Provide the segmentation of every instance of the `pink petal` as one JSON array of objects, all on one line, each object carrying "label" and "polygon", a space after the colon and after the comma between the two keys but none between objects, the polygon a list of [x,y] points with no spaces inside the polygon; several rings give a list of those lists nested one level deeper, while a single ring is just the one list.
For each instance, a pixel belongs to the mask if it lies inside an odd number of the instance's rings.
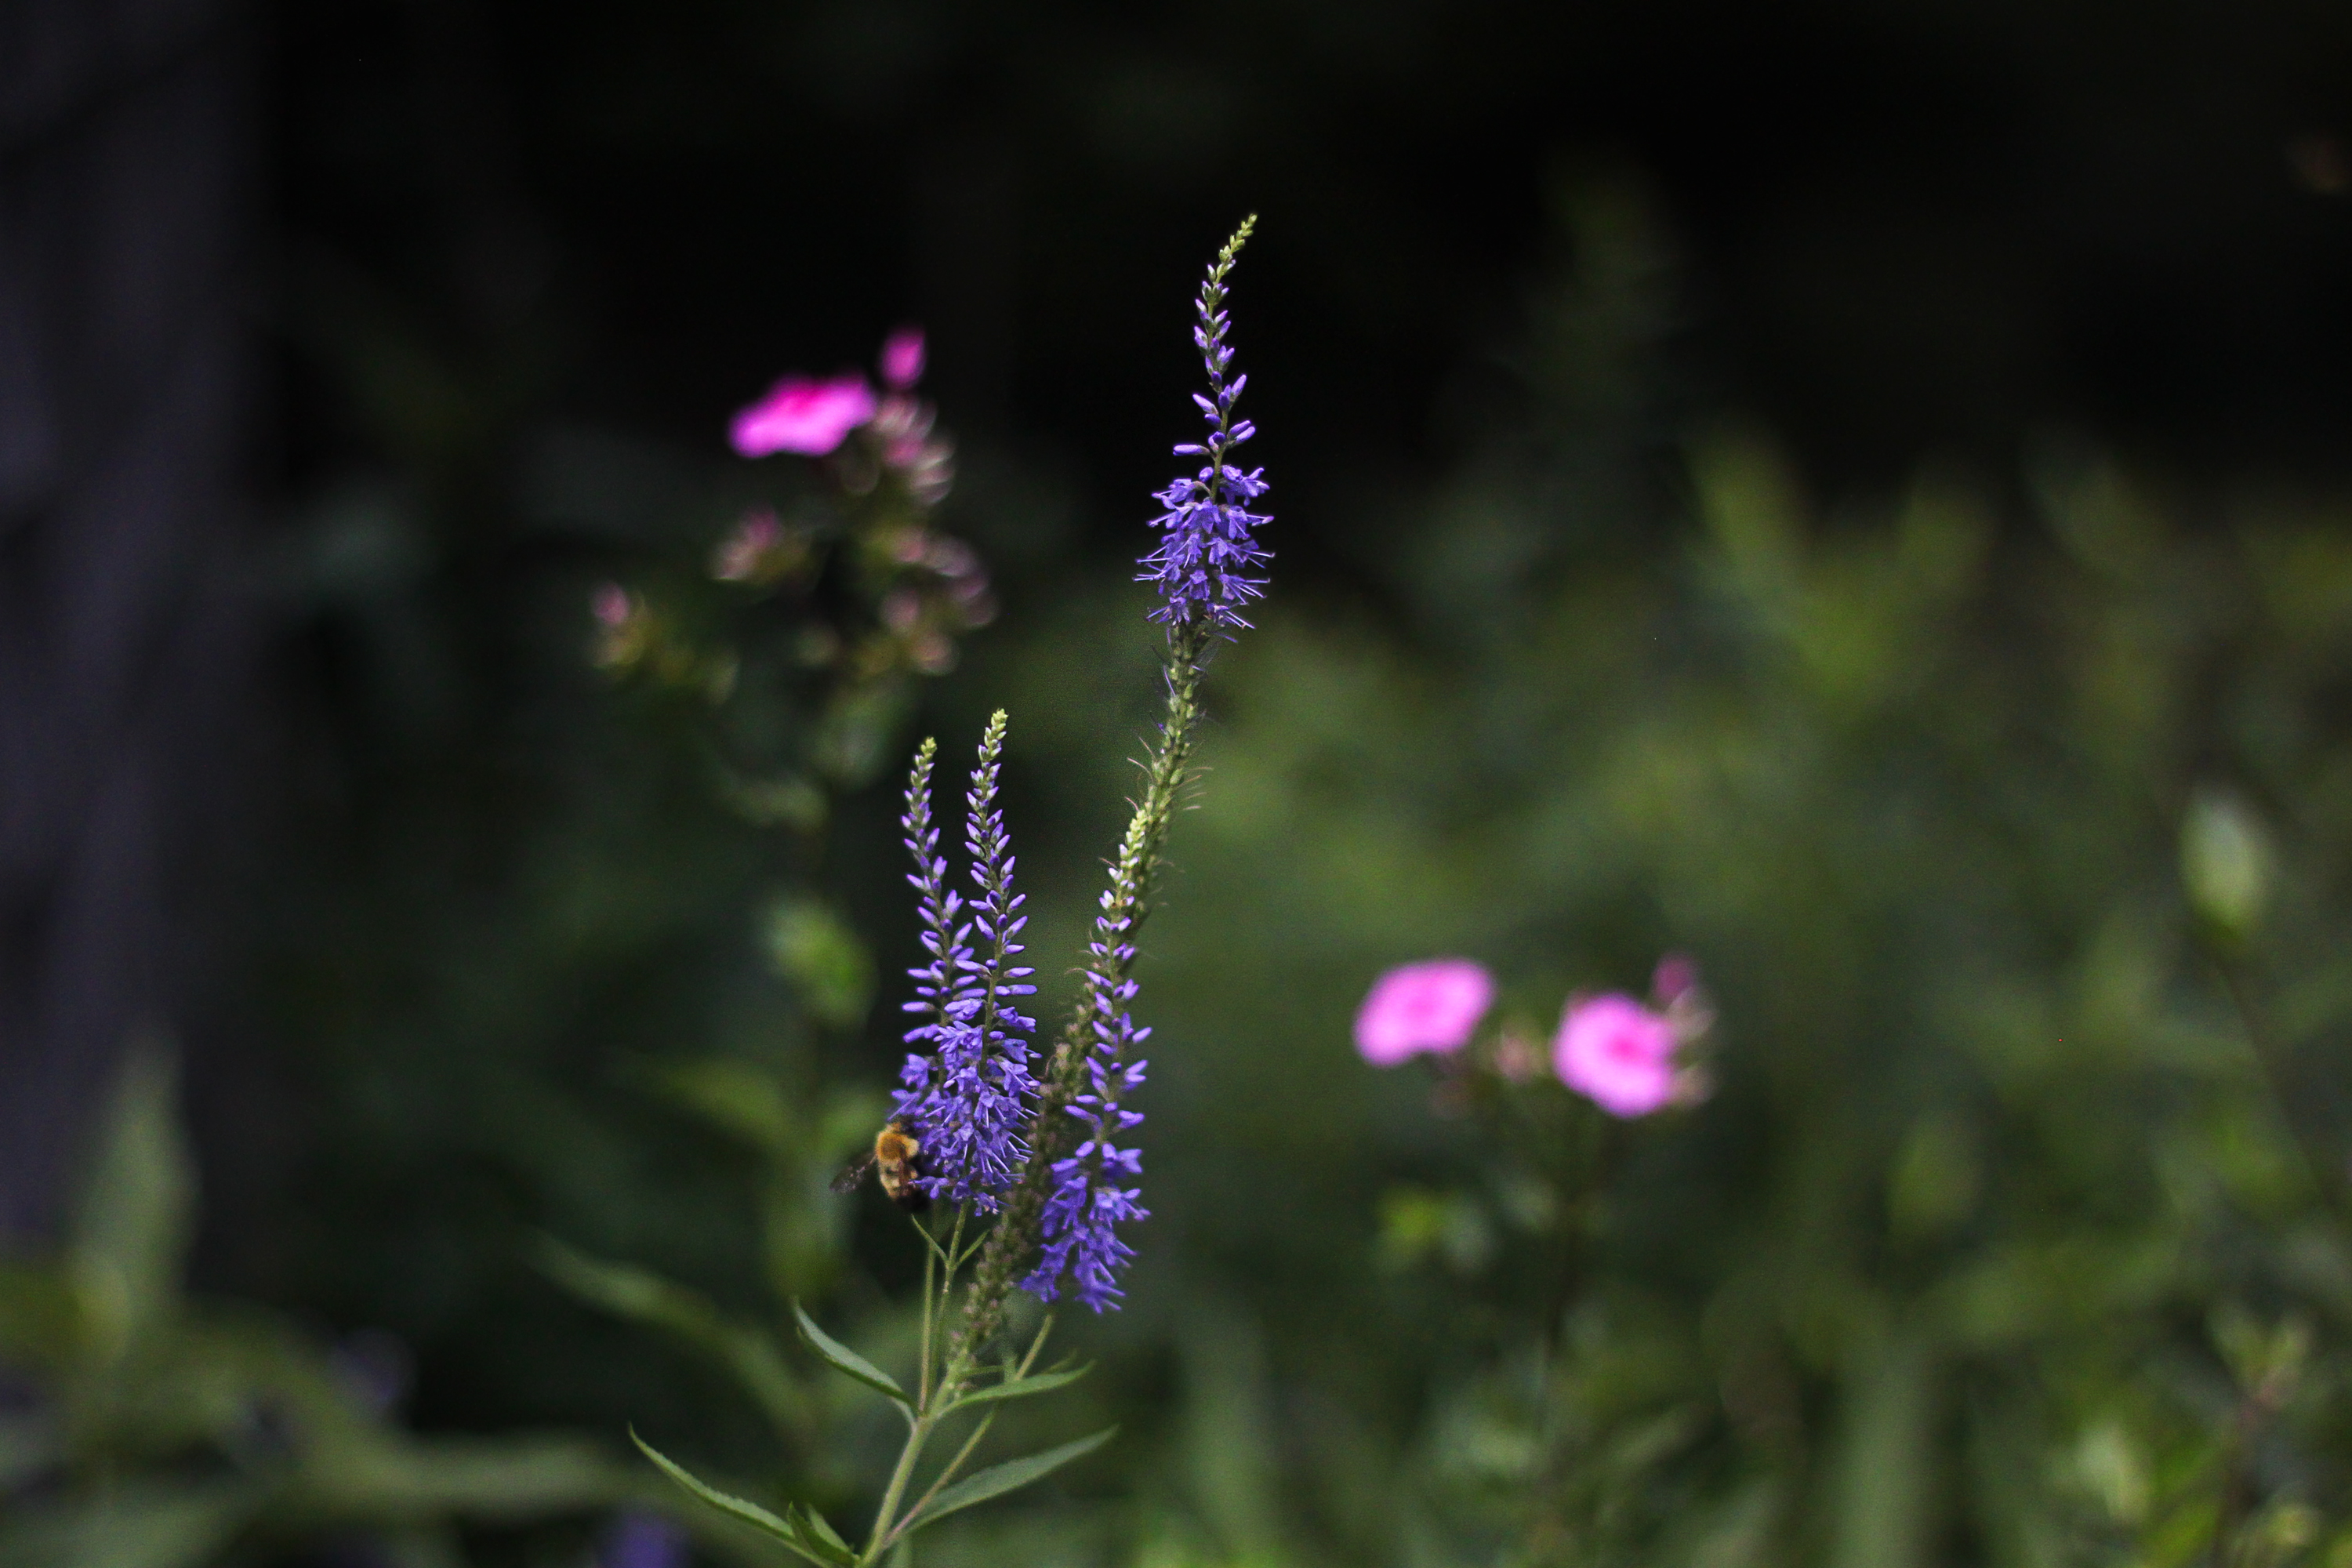
[{"label": "pink petal", "polygon": [[880,367],[884,379],[890,386],[901,390],[909,387],[921,377],[926,364],[925,335],[920,329],[909,326],[898,329],[885,341],[880,356]]},{"label": "pink petal", "polygon": [[730,429],[731,443],[740,455],[752,458],[785,450],[809,456],[823,456],[837,448],[849,432],[871,419],[877,407],[874,394],[863,376],[853,373],[823,382],[798,375],[784,377],[764,398],[737,414]]},{"label": "pink petal", "polygon": [[1561,1081],[1614,1116],[1628,1118],[1648,1115],[1672,1102],[1677,1087],[1674,1056],[1679,1040],[1670,1020],[1622,994],[1608,994],[1572,1002],[1564,1016],[1553,1045],[1554,1068]]},{"label": "pink petal", "polygon": [[1391,1067],[1423,1051],[1447,1055],[1463,1047],[1493,1002],[1495,986],[1485,967],[1465,959],[1438,959],[1405,965],[1387,972],[1375,983],[1357,1014],[1354,1031],[1356,1047],[1364,1059],[1375,1066]]}]

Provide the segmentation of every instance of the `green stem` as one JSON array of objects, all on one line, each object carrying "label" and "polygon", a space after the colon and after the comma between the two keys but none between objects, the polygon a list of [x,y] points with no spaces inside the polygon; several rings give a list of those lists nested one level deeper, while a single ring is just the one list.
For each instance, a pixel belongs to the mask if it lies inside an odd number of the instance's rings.
[{"label": "green stem", "polygon": [[938,1417],[926,1414],[916,1416],[885,1492],[866,1547],[858,1558],[859,1564],[874,1563],[896,1536],[891,1522]]},{"label": "green stem", "polygon": [[[935,1245],[927,1248],[925,1258],[925,1275],[922,1290],[922,1315],[919,1345],[918,1408],[927,1407],[929,1400],[929,1381],[933,1324],[934,1279],[937,1264]],[[922,1231],[928,1244],[929,1240],[929,1230],[918,1220],[918,1228]]]},{"label": "green stem", "polygon": [[[956,1475],[991,1427],[998,1413],[992,1408],[979,1423],[955,1454],[922,1494],[882,1540],[880,1550],[886,1550],[901,1539],[905,1531],[950,1479]],[[1053,1317],[1049,1312],[1041,1323],[1037,1335],[1024,1358],[1008,1374],[1008,1381],[1026,1376],[1036,1361],[1053,1324]]]}]

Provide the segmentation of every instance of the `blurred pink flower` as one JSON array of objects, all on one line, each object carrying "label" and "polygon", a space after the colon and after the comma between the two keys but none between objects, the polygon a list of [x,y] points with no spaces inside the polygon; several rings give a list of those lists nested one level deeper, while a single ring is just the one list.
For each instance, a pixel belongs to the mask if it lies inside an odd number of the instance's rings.
[{"label": "blurred pink flower", "polygon": [[634,605],[632,596],[617,584],[608,582],[596,588],[591,597],[592,611],[600,624],[608,628],[618,628],[631,617]]},{"label": "blurred pink flower", "polygon": [[883,345],[879,363],[884,380],[894,388],[903,390],[911,386],[920,378],[926,365],[926,347],[924,334],[920,328],[902,327],[891,333]]},{"label": "blurred pink flower", "polygon": [[1653,980],[1653,996],[1661,1005],[1669,1006],[1691,995],[1698,987],[1698,973],[1695,962],[1684,953],[1669,953],[1662,957],[1655,968]]},{"label": "blurred pink flower", "polygon": [[852,373],[822,382],[797,375],[784,377],[764,398],[739,412],[732,424],[730,436],[736,450],[746,458],[758,458],[783,450],[814,457],[834,452],[851,430],[872,419],[877,406],[874,394],[863,375]]},{"label": "blurred pink flower", "polygon": [[1682,1037],[1672,1020],[1624,994],[1614,993],[1571,1000],[1553,1041],[1553,1066],[1561,1081],[1615,1117],[1629,1118],[1648,1115],[1673,1102],[1681,1088],[1674,1058]]},{"label": "blurred pink flower", "polygon": [[1486,968],[1465,959],[1437,959],[1402,966],[1383,973],[1371,988],[1357,1015],[1354,1031],[1357,1048],[1365,1060],[1378,1067],[1393,1066],[1420,1052],[1450,1053],[1461,1049],[1493,1001],[1495,986]]},{"label": "blurred pink flower", "polygon": [[712,576],[720,581],[749,583],[761,576],[768,556],[783,542],[783,531],[772,509],[761,507],[744,511],[736,527],[715,549],[712,560]]}]

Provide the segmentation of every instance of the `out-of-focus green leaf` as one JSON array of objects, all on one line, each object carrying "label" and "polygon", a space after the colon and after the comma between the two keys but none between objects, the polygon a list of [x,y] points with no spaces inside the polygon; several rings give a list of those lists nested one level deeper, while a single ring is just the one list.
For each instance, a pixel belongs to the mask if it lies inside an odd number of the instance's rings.
[{"label": "out-of-focus green leaf", "polygon": [[611,1504],[629,1495],[628,1478],[586,1443],[564,1437],[415,1438],[377,1429],[317,1447],[284,1505],[292,1516],[317,1515],[320,1520],[414,1522],[456,1515],[481,1520],[515,1521]]},{"label": "out-of-focus green leaf", "polygon": [[176,1074],[167,1050],[152,1041],[136,1043],[121,1069],[75,1219],[69,1246],[70,1273],[91,1350],[101,1362],[113,1360],[176,1311],[182,1256],[187,1244],[194,1199],[194,1166],[181,1136],[175,1112]]},{"label": "out-of-focus green leaf", "polygon": [[1106,1445],[1118,1431],[1114,1426],[1035,1455],[991,1467],[941,1490],[916,1516],[910,1529],[926,1525],[952,1513],[1028,1485]]},{"label": "out-of-focus green leaf", "polygon": [[769,952],[779,972],[793,984],[802,1003],[817,1020],[838,1028],[853,1028],[862,1022],[871,1004],[876,978],[873,957],[852,928],[831,906],[801,894],[779,901],[767,914],[766,933]]},{"label": "out-of-focus green leaf", "polygon": [[1931,1531],[1934,1384],[1928,1358],[1917,1344],[1898,1341],[1870,1359],[1849,1384],[1847,1422],[1831,1563],[1837,1568],[1906,1568],[1925,1562]]},{"label": "out-of-focus green leaf", "polygon": [[796,1300],[791,1307],[800,1335],[805,1343],[830,1365],[854,1380],[884,1394],[911,1412],[912,1403],[894,1380],[854,1351],[825,1333],[809,1317]]},{"label": "out-of-focus green leaf", "polygon": [[811,1416],[809,1395],[768,1334],[731,1321],[703,1295],[635,1266],[595,1258],[551,1237],[541,1237],[534,1259],[551,1279],[580,1298],[624,1318],[661,1328],[727,1365],[770,1417],[788,1431],[803,1431]]},{"label": "out-of-focus green leaf", "polygon": [[2274,856],[2267,833],[2250,804],[2235,792],[2209,784],[2193,794],[2182,824],[2181,876],[2192,908],[2219,932],[2232,942],[2246,942],[2260,925],[2274,878]]},{"label": "out-of-focus green leaf", "polygon": [[0,1358],[13,1364],[56,1371],[82,1350],[82,1300],[63,1270],[55,1266],[16,1261],[0,1261]]},{"label": "out-of-focus green leaf", "polygon": [[660,1066],[653,1077],[665,1097],[777,1161],[791,1159],[803,1149],[807,1138],[803,1118],[790,1104],[774,1075],[741,1059],[712,1057]]},{"label": "out-of-focus green leaf", "polygon": [[949,1409],[960,1409],[969,1405],[1031,1396],[1066,1385],[1087,1374],[1093,1368],[1089,1365],[1072,1369],[1043,1373],[975,1389],[960,1396]]},{"label": "out-of-focus green leaf", "polygon": [[108,1489],[94,1496],[37,1503],[10,1515],[0,1526],[0,1563],[8,1568],[192,1568],[213,1561],[256,1515],[266,1494],[264,1489],[246,1484],[205,1487],[139,1482]]},{"label": "out-of-focus green leaf", "polygon": [[633,1430],[629,1433],[635,1445],[680,1488],[707,1506],[730,1518],[755,1528],[803,1556],[827,1568],[837,1568],[838,1558],[833,1557],[830,1543],[820,1544],[806,1538],[795,1524],[759,1505],[708,1485],[656,1450]]}]

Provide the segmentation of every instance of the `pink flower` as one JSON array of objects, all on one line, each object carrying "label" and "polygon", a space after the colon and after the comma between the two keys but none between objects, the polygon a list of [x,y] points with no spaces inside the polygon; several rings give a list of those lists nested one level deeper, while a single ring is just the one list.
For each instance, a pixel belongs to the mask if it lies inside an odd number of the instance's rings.
[{"label": "pink flower", "polygon": [[714,551],[711,571],[717,580],[749,584],[761,577],[771,555],[784,542],[783,531],[772,508],[761,507],[745,511],[735,529]]},{"label": "pink flower", "polygon": [[891,333],[883,345],[879,363],[884,380],[892,387],[902,391],[911,386],[920,378],[926,364],[925,338],[920,328],[902,327]]},{"label": "pink flower", "polygon": [[1462,1047],[1493,1001],[1495,986],[1486,968],[1474,962],[1462,959],[1438,959],[1393,968],[1374,983],[1355,1019],[1355,1041],[1360,1054],[1373,1066],[1392,1067],[1420,1052],[1451,1053]]},{"label": "pink flower", "polygon": [[1672,1019],[1623,994],[1613,993],[1570,1001],[1553,1043],[1553,1064],[1559,1079],[1613,1116],[1631,1118],[1651,1114],[1675,1100],[1682,1088],[1674,1058],[1683,1037]]},{"label": "pink flower", "polygon": [[758,458],[783,450],[815,457],[835,451],[851,430],[871,420],[877,408],[874,394],[862,375],[851,373],[821,383],[798,374],[782,379],[762,399],[737,414],[730,435],[735,449],[745,458]]}]

